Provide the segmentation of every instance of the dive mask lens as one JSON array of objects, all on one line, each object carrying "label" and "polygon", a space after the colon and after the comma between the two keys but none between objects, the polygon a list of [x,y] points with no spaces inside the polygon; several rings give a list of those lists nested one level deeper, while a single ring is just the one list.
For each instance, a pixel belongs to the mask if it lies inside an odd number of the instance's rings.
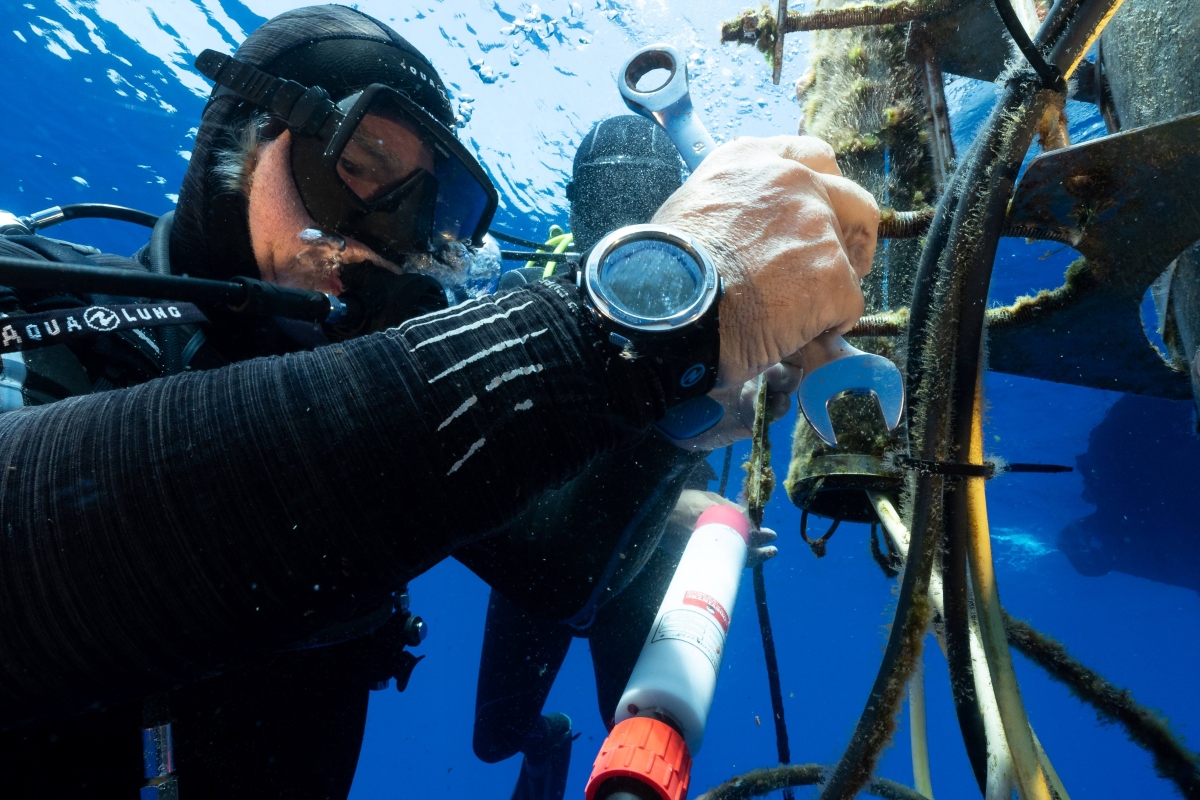
[{"label": "dive mask lens", "polygon": [[334,144],[342,145],[336,156],[335,169],[343,184],[364,204],[373,205],[394,195],[419,171],[434,174],[434,151],[425,141],[422,130],[403,113],[386,101],[386,95],[376,94],[376,98],[352,127],[353,117],[348,117],[343,126],[351,135],[335,137]]},{"label": "dive mask lens", "polygon": [[[338,105],[345,115],[321,154],[321,169],[326,178],[319,181],[299,181],[305,206],[319,223],[358,238],[373,248],[392,255],[425,252],[451,241],[469,241],[479,246],[499,200],[485,172],[453,134],[397,90],[376,83]],[[320,143],[298,143],[301,148],[312,149]],[[314,192],[315,183],[326,184],[321,192]]]}]

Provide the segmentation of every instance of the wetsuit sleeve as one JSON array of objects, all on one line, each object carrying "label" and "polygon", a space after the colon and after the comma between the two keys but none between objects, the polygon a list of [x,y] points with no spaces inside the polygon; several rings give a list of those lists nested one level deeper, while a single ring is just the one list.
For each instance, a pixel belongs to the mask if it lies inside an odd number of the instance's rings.
[{"label": "wetsuit sleeve", "polygon": [[662,391],[646,364],[621,358],[583,321],[573,287],[545,282],[527,289],[454,307],[372,336],[287,357],[258,360],[0,415],[0,726],[66,713],[169,686],[305,638],[332,623],[378,607],[398,585],[513,517],[538,493],[571,477],[597,454],[634,441],[661,411]]}]

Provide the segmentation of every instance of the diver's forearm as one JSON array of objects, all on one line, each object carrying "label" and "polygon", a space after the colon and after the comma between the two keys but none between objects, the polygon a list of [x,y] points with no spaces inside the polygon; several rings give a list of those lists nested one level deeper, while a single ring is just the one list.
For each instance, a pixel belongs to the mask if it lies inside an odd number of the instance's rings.
[{"label": "diver's forearm", "polygon": [[593,455],[638,435],[654,416],[659,390],[641,365],[613,358],[579,322],[571,289],[543,285],[416,320],[382,334],[283,358],[263,359],[0,416],[0,727],[49,712],[64,713],[184,681],[378,606],[399,583],[437,562],[453,548],[514,516],[539,491],[574,474]]}]

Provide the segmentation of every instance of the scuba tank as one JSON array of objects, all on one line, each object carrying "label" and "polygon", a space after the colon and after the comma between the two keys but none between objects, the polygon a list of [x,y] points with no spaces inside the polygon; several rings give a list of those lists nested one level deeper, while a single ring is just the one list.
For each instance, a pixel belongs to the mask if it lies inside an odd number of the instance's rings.
[{"label": "scuba tank", "polygon": [[586,788],[586,800],[681,800],[686,797],[692,755],[701,747],[747,553],[751,526],[746,516],[729,506],[713,505],[699,517],[613,717],[617,723],[602,746]]}]

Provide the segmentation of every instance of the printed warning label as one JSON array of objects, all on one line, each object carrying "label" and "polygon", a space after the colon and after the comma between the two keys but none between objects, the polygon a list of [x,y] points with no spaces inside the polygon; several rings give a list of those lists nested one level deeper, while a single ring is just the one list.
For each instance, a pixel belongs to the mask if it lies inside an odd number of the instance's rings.
[{"label": "printed warning label", "polygon": [[726,638],[724,630],[717,623],[713,615],[699,609],[687,608],[678,608],[667,612],[662,617],[651,641],[676,640],[688,643],[701,651],[712,665],[714,672],[718,672]]},{"label": "printed warning label", "polygon": [[683,603],[690,606],[694,606],[704,610],[712,616],[726,635],[729,631],[730,617],[719,601],[704,592],[689,590],[684,593]]}]

